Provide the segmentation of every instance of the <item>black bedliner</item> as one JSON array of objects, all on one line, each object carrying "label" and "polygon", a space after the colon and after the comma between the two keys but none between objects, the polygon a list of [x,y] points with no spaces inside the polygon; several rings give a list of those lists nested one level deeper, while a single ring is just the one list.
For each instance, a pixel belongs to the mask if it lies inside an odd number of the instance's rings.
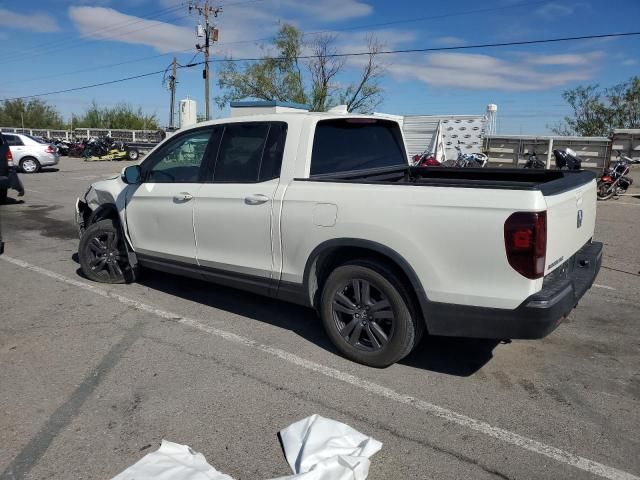
[{"label": "black bedliner", "polygon": [[595,179],[595,173],[587,171],[546,170],[503,168],[401,167],[322,175],[315,175],[308,179],[297,178],[296,180],[309,181],[348,183],[426,185],[424,186],[520,190],[539,190],[545,195],[555,195],[588,183]]}]

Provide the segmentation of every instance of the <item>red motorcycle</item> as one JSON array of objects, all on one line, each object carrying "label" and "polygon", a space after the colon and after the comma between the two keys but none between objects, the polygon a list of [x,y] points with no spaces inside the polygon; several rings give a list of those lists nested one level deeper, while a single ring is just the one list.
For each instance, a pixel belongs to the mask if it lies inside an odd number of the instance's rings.
[{"label": "red motorcycle", "polygon": [[608,169],[605,168],[602,175],[597,183],[597,196],[599,200],[606,200],[616,195],[624,194],[634,181],[627,176],[630,172],[632,164],[640,164],[640,160],[635,160],[623,155],[618,151],[618,156],[614,165]]},{"label": "red motorcycle", "polygon": [[432,153],[423,152],[424,153],[413,156],[414,166],[421,167],[426,167],[441,166],[441,162],[438,161]]}]

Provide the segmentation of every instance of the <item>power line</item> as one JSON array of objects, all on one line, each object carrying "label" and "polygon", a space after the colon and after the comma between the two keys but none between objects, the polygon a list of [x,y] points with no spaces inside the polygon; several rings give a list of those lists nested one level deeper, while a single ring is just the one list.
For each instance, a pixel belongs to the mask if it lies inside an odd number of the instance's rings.
[{"label": "power line", "polygon": [[[480,44],[461,46],[408,49],[390,50],[376,52],[375,55],[381,55],[415,53],[427,53],[441,51],[446,51],[504,47],[513,46],[532,45],[591,39],[612,38],[620,38],[640,35],[640,32],[624,32],[622,33],[616,33],[580,36],[509,42]],[[61,93],[65,93],[117,83],[164,73],[165,69],[156,71],[94,84],[71,88],[62,90],[31,95],[21,96],[3,99],[3,101],[32,98],[52,95]],[[262,61],[265,57],[257,58],[223,59],[209,60],[209,62],[239,62]],[[338,53],[325,56],[338,58],[343,57],[371,55],[371,52],[365,51],[362,52]],[[178,66],[178,68],[188,68],[208,63],[204,61],[196,62]],[[305,55],[296,57],[298,59],[308,59],[319,58],[319,55]],[[272,57],[272,60],[285,60],[285,57]]]},{"label": "power line", "polygon": [[[499,7],[494,7],[479,9],[461,11],[442,14],[419,17],[410,17],[384,22],[366,24],[339,28],[328,30],[323,30],[308,32],[303,32],[301,36],[306,36],[336,33],[371,28],[402,24],[407,23],[414,23],[429,20],[433,20],[481,13],[485,13],[523,7],[528,7],[545,3],[548,3],[548,0],[541,0],[543,1],[525,2]],[[265,37],[249,40],[243,40],[231,42],[220,42],[218,46],[228,45],[250,43],[261,41],[273,40],[276,37]]]},{"label": "power line", "polygon": [[[416,17],[395,20],[387,22],[367,24],[336,29],[307,32],[303,32],[301,36],[306,36],[355,30],[423,21],[480,13],[485,13],[493,11],[523,7],[528,7],[548,2],[546,0],[540,1],[526,2],[505,6],[454,12],[432,16]],[[192,48],[180,51],[174,51],[115,63],[100,65],[93,68],[60,73],[41,77],[13,81],[8,83],[8,85],[52,78],[91,71],[156,58],[192,51]],[[268,40],[273,40],[274,37],[264,37],[255,39],[235,41],[231,42],[219,42],[217,46],[221,46],[252,43]],[[228,8],[233,6],[260,2],[265,0],[246,0],[232,3],[226,3],[221,6]],[[97,39],[92,41],[108,40],[109,38]],[[192,63],[192,59],[186,63]]]}]

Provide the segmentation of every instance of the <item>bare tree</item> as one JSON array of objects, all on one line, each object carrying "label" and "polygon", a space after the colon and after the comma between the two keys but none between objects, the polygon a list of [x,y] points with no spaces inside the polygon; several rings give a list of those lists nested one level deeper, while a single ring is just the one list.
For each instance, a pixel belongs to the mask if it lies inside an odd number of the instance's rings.
[{"label": "bare tree", "polygon": [[333,94],[338,87],[332,83],[334,79],[343,68],[345,64],[345,58],[336,56],[337,52],[335,45],[335,36],[331,35],[321,35],[313,42],[311,51],[314,58],[311,58],[308,63],[311,80],[311,105],[313,111],[324,111],[331,107],[334,102],[332,102]]},{"label": "bare tree", "polygon": [[360,79],[358,83],[349,86],[345,91],[342,98],[342,103],[347,105],[347,110],[355,112],[370,112],[382,102],[382,96],[383,90],[380,85],[380,81],[383,74],[382,66],[377,62],[377,57],[382,49],[382,45],[373,37],[370,36],[367,41],[368,45],[368,52],[365,63],[361,70]]},{"label": "bare tree", "polygon": [[[303,42],[303,34],[292,25],[283,24],[272,45],[276,54],[265,53],[262,60],[245,64],[240,66],[231,59],[223,64],[218,75],[218,84],[224,94],[215,99],[221,108],[231,100],[251,98],[309,103],[313,111],[324,111],[339,103],[346,104],[349,111],[370,112],[381,103],[383,90],[380,84],[383,71],[378,62],[378,55],[382,47],[373,37],[368,39],[368,51],[364,57],[365,61],[355,83],[346,85],[340,82],[338,76],[343,78],[347,68],[346,57],[340,56],[336,47],[337,39],[332,35],[320,35],[310,44]],[[299,61],[303,51],[308,46],[310,53],[305,72]]]}]

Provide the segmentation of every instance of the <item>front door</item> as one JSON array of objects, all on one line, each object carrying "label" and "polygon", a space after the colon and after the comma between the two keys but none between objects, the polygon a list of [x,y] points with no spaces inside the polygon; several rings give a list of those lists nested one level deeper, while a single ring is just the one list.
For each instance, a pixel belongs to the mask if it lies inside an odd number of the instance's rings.
[{"label": "front door", "polygon": [[202,186],[202,180],[212,127],[206,127],[201,129],[190,130],[174,137],[142,163],[143,183],[132,188],[127,200],[126,214],[128,231],[135,251],[142,257],[147,256],[184,263],[196,264],[196,253],[193,223],[193,209],[194,201]]},{"label": "front door", "polygon": [[210,182],[204,184],[200,190],[194,206],[194,220],[198,262],[209,275],[222,276],[229,280],[237,279],[255,284],[257,290],[268,289],[273,274],[272,237],[272,215],[273,199],[278,185],[287,125],[281,122],[245,122],[225,124]]}]

